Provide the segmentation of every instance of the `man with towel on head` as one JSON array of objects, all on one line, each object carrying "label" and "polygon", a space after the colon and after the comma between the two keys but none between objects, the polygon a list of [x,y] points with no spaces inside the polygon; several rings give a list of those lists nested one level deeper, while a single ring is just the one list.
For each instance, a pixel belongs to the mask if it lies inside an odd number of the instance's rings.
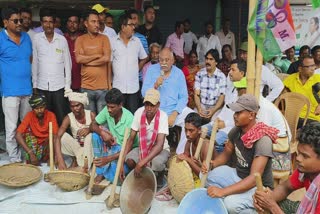
[{"label": "man with towel on head", "polygon": [[[66,165],[63,158],[62,154],[64,154],[72,157],[73,161],[71,167],[81,166],[82,168],[84,165],[84,158],[87,157],[88,161],[89,169],[93,161],[92,140],[92,136],[90,132],[89,126],[96,116],[95,113],[84,109],[84,106],[90,104],[86,93],[80,93],[74,92],[70,89],[65,92],[65,97],[68,97],[69,101],[69,105],[72,112],[65,116],[61,125],[58,131],[57,137],[55,141],[56,160],[58,164],[58,168],[62,170],[66,169]],[[69,127],[72,134],[72,136],[68,133],[66,131]]]},{"label": "man with towel on head", "polygon": [[58,131],[58,126],[56,116],[51,112],[46,109],[46,99],[44,95],[37,95],[32,96],[29,101],[32,111],[28,112],[17,129],[15,137],[18,143],[25,151],[25,157],[27,164],[40,165],[40,162],[44,162],[48,161],[49,157],[49,122],[52,122],[53,134],[53,138],[55,138]]}]

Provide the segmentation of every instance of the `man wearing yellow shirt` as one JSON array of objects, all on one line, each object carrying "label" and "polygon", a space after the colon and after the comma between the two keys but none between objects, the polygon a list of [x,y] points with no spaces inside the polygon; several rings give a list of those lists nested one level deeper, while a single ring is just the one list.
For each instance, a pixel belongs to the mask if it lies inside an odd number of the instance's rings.
[{"label": "man wearing yellow shirt", "polygon": [[[312,88],[315,84],[320,83],[320,74],[314,74],[316,66],[313,57],[308,55],[303,58],[300,63],[298,68],[298,72],[290,75],[284,80],[284,84],[287,90],[293,92],[299,93],[307,97],[311,104],[311,110],[308,119],[307,123],[314,121],[320,121],[320,105],[317,101],[313,93]],[[307,110],[306,105],[302,110],[300,114],[300,120],[299,118],[298,129],[302,126],[303,119],[301,119],[305,117]]]}]

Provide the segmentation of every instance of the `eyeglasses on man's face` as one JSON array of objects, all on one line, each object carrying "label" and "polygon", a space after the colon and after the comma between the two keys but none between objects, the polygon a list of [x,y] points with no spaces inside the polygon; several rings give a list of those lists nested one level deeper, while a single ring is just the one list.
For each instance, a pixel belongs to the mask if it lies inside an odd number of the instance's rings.
[{"label": "eyeglasses on man's face", "polygon": [[8,19],[11,21],[15,24],[18,24],[18,22],[22,24],[23,23],[23,19]]},{"label": "eyeglasses on man's face", "polygon": [[316,65],[314,64],[310,65],[302,65],[303,68],[311,69],[316,68]]}]

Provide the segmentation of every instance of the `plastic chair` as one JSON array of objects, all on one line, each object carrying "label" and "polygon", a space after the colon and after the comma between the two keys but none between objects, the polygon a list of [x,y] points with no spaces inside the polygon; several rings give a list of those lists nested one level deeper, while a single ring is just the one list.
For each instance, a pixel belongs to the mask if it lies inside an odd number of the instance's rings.
[{"label": "plastic chair", "polygon": [[310,107],[311,105],[309,99],[303,95],[298,93],[292,92],[288,92],[283,94],[275,101],[275,104],[280,110],[283,114],[287,121],[291,131],[292,135],[291,141],[290,144],[290,149],[292,161],[292,169],[295,169],[295,160],[298,142],[296,139],[297,135],[297,127],[299,119],[300,113],[304,106],[307,106],[307,112],[304,119],[303,126],[306,124],[310,111]]},{"label": "plastic chair", "polygon": [[279,73],[275,75],[282,81],[284,81],[290,74],[283,73]]}]

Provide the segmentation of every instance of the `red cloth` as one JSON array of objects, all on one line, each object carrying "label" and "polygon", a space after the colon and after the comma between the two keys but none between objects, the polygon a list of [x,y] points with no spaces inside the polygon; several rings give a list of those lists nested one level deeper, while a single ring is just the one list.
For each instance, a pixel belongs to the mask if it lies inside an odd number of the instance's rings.
[{"label": "red cloth", "polygon": [[248,148],[252,148],[254,143],[260,139],[264,136],[268,136],[272,141],[272,143],[277,143],[276,140],[278,138],[277,134],[279,133],[279,130],[273,127],[268,126],[265,124],[261,122],[258,122],[249,130],[241,137],[241,139],[243,142],[245,147]]},{"label": "red cloth", "polygon": [[156,140],[157,134],[158,134],[159,124],[160,114],[160,110],[157,111],[155,117],[154,129],[153,132],[149,146],[147,146],[147,139],[146,120],[146,114],[145,110],[144,110],[141,117],[140,124],[140,132],[139,130],[140,144],[139,148],[140,150],[140,160],[141,160],[147,156],[151,150]]},{"label": "red cloth", "polygon": [[[68,33],[65,33],[64,35],[67,41],[71,58],[72,62],[71,79],[71,88],[74,90],[79,90],[81,87],[81,65],[77,63],[76,62],[75,53],[74,48],[75,50],[75,40],[72,40]],[[77,33],[77,37],[81,36],[80,32],[78,35]]]},{"label": "red cloth", "polygon": [[31,129],[32,134],[36,137],[38,141],[37,140],[38,144],[39,144],[43,143],[49,136],[49,122],[52,122],[52,126],[53,134],[57,134],[58,130],[58,126],[57,122],[56,117],[53,113],[47,110],[45,110],[44,115],[44,120],[43,125],[42,127],[39,123],[38,117],[37,119],[35,112],[33,111],[28,112],[17,129],[17,133],[18,132],[22,134],[29,133],[29,129]]},{"label": "red cloth", "polygon": [[[309,178],[305,178],[303,179],[299,178],[300,173],[299,173],[298,169],[297,171],[296,169],[290,177],[289,180],[294,190],[300,189],[301,188],[305,188],[307,190],[309,189],[311,182]],[[320,195],[318,195],[318,199],[316,208],[315,213],[320,213]]]}]

